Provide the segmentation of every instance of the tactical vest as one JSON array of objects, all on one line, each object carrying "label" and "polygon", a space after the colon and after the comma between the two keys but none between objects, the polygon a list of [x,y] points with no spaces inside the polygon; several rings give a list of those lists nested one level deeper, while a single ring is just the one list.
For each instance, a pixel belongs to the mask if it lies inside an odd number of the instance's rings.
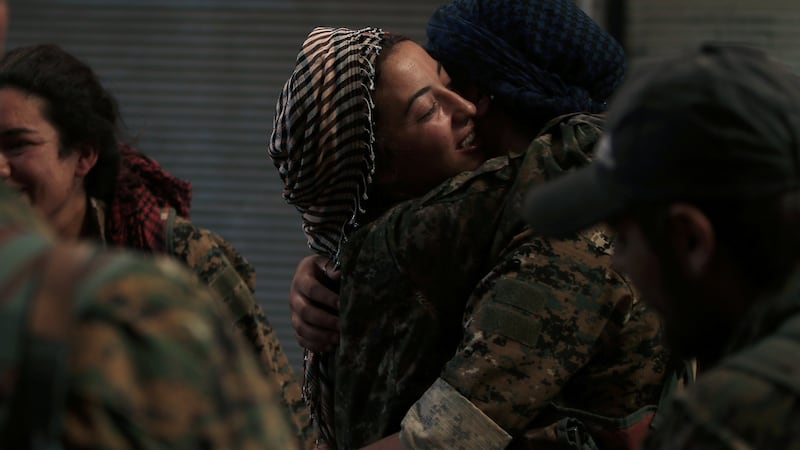
[{"label": "tactical vest", "polygon": [[66,390],[70,332],[75,318],[91,299],[91,293],[109,275],[124,269],[126,258],[111,258],[107,255],[101,256],[89,245],[59,245],[34,232],[15,233],[10,229],[0,230],[0,360],[0,448],[7,449],[55,450],[61,448],[60,440]]}]

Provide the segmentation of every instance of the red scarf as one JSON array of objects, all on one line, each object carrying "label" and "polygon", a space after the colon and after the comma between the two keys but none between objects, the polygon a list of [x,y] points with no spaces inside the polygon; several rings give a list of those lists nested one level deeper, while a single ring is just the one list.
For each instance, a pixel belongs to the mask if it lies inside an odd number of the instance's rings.
[{"label": "red scarf", "polygon": [[165,227],[161,214],[163,207],[173,207],[178,215],[188,219],[191,200],[191,186],[189,182],[178,179],[165,171],[159,163],[127,145],[123,144],[120,148],[121,158],[121,166],[113,198],[110,204],[106,222],[106,239],[110,244],[122,247],[146,250],[156,253],[165,251],[164,237]]}]

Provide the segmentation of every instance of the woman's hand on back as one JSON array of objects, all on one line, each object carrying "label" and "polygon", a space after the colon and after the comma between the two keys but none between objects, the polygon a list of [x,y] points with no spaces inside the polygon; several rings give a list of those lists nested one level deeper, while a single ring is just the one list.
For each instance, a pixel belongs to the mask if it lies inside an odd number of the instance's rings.
[{"label": "woman's hand on back", "polygon": [[289,296],[292,323],[298,343],[303,347],[316,352],[326,352],[334,350],[339,340],[338,310],[339,306],[338,284],[342,273],[333,270],[333,264],[329,259],[319,255],[312,255],[304,258],[300,261],[293,276]]}]

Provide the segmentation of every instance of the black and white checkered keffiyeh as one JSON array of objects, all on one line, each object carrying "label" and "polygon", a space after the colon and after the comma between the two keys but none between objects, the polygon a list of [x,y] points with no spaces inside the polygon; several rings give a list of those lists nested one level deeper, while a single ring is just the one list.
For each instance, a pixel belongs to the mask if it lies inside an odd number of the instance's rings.
[{"label": "black and white checkered keffiyeh", "polygon": [[284,183],[283,198],[301,212],[304,232],[313,251],[331,258],[338,265],[341,246],[351,231],[357,227],[357,219],[363,208],[375,168],[373,117],[373,93],[375,82],[375,64],[384,32],[377,28],[352,29],[317,27],[309,34],[298,55],[295,68],[280,94],[268,151]]},{"label": "black and white checkered keffiyeh", "polygon": [[[351,29],[318,27],[309,34],[298,55],[295,68],[280,94],[268,151],[284,183],[283,197],[301,212],[304,231],[313,250],[332,259],[335,265],[339,266],[339,255],[349,233],[355,229],[375,170],[373,110],[373,95],[376,73],[375,66],[384,32],[378,28]],[[332,355],[305,351],[303,395],[308,404],[319,438],[317,448],[336,448],[333,413],[333,373],[329,369]]]}]

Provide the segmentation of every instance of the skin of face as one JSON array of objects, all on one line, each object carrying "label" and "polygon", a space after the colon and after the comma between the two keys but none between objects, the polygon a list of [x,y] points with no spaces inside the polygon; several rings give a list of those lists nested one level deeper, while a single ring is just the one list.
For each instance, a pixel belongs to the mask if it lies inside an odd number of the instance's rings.
[{"label": "skin of face", "polygon": [[[688,261],[680,251],[676,251],[674,260],[669,261],[655,251],[637,222],[629,217],[623,217],[609,225],[615,238],[612,267],[627,276],[639,292],[641,299],[659,313],[663,321],[665,338],[669,346],[681,356],[691,358],[695,356],[702,365],[713,364],[722,355],[735,326],[735,321],[718,305],[726,301],[719,298],[723,290],[716,286],[712,275],[691,278],[679,267]],[[672,239],[669,235],[663,239]]]},{"label": "skin of face", "polygon": [[77,149],[64,157],[59,155],[60,142],[58,130],[43,116],[45,101],[41,98],[12,87],[2,87],[0,91],[0,176],[7,185],[25,195],[36,209],[40,211],[62,237],[78,238],[84,220],[87,201],[83,180],[96,162],[97,153],[90,149]]},{"label": "skin of face", "polygon": [[6,36],[8,25],[8,8],[6,0],[0,0],[0,53],[4,53]]},{"label": "skin of face", "polygon": [[379,173],[377,182],[384,186],[386,190],[402,196],[417,196],[428,191],[444,180],[462,172],[477,169],[486,158],[476,137],[474,121],[477,112],[475,105],[461,97],[449,87],[450,79],[445,70],[419,45],[411,41],[403,41],[396,44],[383,61],[380,75],[375,92],[375,108],[379,111],[376,132],[382,150],[391,160],[383,174]]},{"label": "skin of face", "polygon": [[631,217],[625,217],[611,224],[610,228],[614,237],[614,251],[612,257],[612,267],[619,272],[626,274],[645,300],[666,319],[671,319],[670,302],[665,292],[660,261],[648,241],[639,225]]}]

